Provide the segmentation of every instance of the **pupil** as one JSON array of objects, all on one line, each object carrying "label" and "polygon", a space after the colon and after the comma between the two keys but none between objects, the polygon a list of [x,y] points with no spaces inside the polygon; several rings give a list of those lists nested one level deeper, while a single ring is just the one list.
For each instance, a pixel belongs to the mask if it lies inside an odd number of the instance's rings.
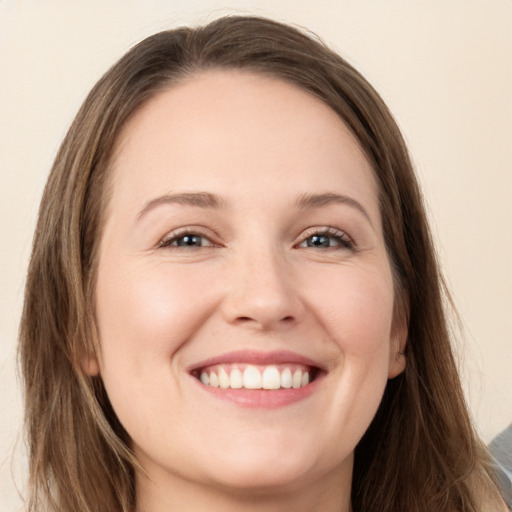
[{"label": "pupil", "polygon": [[199,236],[195,235],[186,235],[177,240],[177,245],[180,246],[199,246],[201,245],[201,241]]},{"label": "pupil", "polygon": [[311,237],[310,238],[308,245],[311,247],[329,247],[329,239],[327,236],[323,235],[315,235]]}]

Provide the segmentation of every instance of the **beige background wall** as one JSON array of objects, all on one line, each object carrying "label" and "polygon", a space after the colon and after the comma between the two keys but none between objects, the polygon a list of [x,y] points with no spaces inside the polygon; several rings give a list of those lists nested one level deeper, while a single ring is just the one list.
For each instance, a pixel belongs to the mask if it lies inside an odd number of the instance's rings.
[{"label": "beige background wall", "polygon": [[[405,134],[426,193],[444,267],[467,331],[459,348],[464,360],[464,380],[470,405],[480,431],[487,441],[512,420],[512,31],[512,0],[311,0],[235,1],[193,0],[16,1],[0,0],[0,509],[15,510],[21,505],[11,475],[22,483],[24,460],[19,440],[21,405],[15,374],[16,329],[22,302],[23,283],[39,199],[48,169],[70,121],[88,90],[105,70],[133,44],[153,32],[180,24],[204,22],[228,12],[257,13],[305,26],[319,34],[365,74],[387,100]],[[10,456],[18,440],[14,458]]]}]

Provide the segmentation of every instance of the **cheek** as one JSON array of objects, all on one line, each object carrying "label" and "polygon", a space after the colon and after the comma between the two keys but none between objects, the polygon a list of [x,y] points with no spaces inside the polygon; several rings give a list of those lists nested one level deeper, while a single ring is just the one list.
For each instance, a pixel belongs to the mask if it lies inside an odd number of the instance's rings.
[{"label": "cheek", "polygon": [[[334,313],[330,325],[332,336],[342,355],[342,378],[347,386],[339,391],[346,394],[341,400],[353,400],[357,403],[356,408],[363,417],[367,412],[376,409],[387,381],[393,306],[393,293],[379,281],[366,279],[355,279],[353,288],[338,296],[339,312]],[[351,284],[349,280],[346,284],[347,288]]]},{"label": "cheek", "polygon": [[[173,408],[173,403],[180,403],[180,397],[184,394],[180,371],[180,347],[191,339],[209,313],[211,301],[205,293],[200,294],[205,282],[189,272],[171,272],[164,266],[149,268],[143,265],[137,265],[130,269],[120,266],[105,268],[103,274],[99,273],[96,294],[96,315],[99,332],[101,356],[100,373],[110,400],[122,424],[132,436],[142,433],[151,437],[159,425],[153,419],[162,417],[169,425],[172,421],[172,415],[178,413]],[[171,415],[165,420],[165,414]]]},{"label": "cheek", "polygon": [[337,349],[337,362],[326,380],[330,388],[329,401],[325,406],[322,428],[323,437],[333,446],[330,456],[333,464],[347,455],[347,450],[353,450],[372,420],[379,406],[388,379],[388,362],[393,310],[393,286],[391,276],[386,270],[375,271],[368,267],[345,266],[332,269],[313,280],[313,275],[307,276],[305,282],[309,283],[308,293],[310,310],[314,312],[315,322],[327,336],[325,343]]},{"label": "cheek", "polygon": [[352,354],[371,359],[383,350],[387,353],[391,334],[394,296],[391,275],[386,271],[374,272],[368,269],[345,268],[333,270],[321,280],[311,280],[314,284],[310,289],[309,295],[312,306],[317,313],[317,317],[331,337],[339,346],[345,356]]},{"label": "cheek", "polygon": [[169,364],[170,357],[192,336],[195,330],[199,328],[211,309],[207,293],[200,293],[205,288],[203,279],[189,272],[169,271],[164,265],[148,267],[140,264],[131,269],[111,268],[99,275],[96,297],[96,319],[99,327],[103,372],[108,371],[109,367],[133,374],[143,371],[144,365],[140,364],[141,360],[149,360],[153,364]]}]

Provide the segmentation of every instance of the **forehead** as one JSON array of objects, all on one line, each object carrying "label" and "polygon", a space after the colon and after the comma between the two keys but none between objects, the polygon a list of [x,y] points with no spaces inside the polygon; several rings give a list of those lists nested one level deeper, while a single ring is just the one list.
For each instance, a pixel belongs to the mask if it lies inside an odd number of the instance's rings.
[{"label": "forehead", "polygon": [[361,193],[375,196],[375,182],[372,169],[354,136],[332,108],[303,89],[282,80],[246,71],[228,70],[213,70],[199,73],[171,86],[150,99],[127,123],[120,136],[112,168],[114,189],[132,188],[132,193],[141,197],[153,194],[167,187],[174,190],[200,187],[222,195],[226,192],[226,184],[230,182],[230,191],[236,192],[236,184],[248,179],[270,187],[282,186],[287,190],[294,189],[289,176],[294,176],[303,188],[314,187],[332,188],[343,174],[348,194],[355,187]]}]

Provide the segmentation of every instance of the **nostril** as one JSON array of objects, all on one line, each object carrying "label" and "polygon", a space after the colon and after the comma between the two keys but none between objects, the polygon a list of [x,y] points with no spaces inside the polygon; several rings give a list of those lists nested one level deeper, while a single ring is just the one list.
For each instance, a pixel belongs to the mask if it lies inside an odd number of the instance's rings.
[{"label": "nostril", "polygon": [[[258,319],[247,316],[241,316],[236,319],[239,323],[259,322],[258,321]],[[279,321],[281,322],[289,324],[289,323],[293,323],[294,320],[294,316],[289,315],[284,317]]]}]

